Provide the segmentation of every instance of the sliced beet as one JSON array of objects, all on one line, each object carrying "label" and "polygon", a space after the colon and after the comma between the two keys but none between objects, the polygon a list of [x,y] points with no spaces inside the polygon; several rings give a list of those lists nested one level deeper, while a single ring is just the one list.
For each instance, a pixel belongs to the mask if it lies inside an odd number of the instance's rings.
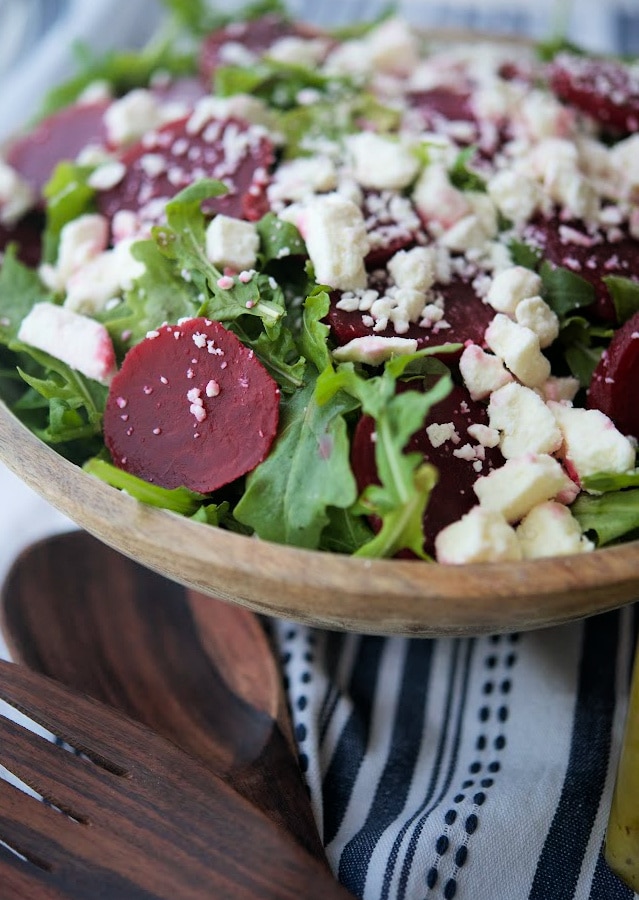
[{"label": "sliced beet", "polygon": [[639,280],[639,242],[628,234],[626,230],[619,230],[618,239],[611,242],[602,230],[590,231],[579,221],[562,221],[557,215],[550,218],[538,218],[523,231],[523,239],[540,249],[547,260],[553,264],[567,268],[591,283],[595,289],[596,299],[589,312],[600,321],[615,322],[616,315],[613,301],[603,279],[609,276],[619,276]]},{"label": "sliced beet", "polygon": [[158,82],[152,85],[151,89],[153,93],[163,104],[170,103],[182,103],[192,108],[202,98],[210,95],[210,91],[206,90],[201,81],[195,77],[182,77]]},{"label": "sliced beet", "polygon": [[552,63],[549,70],[550,85],[560,99],[592,118],[605,129],[620,134],[634,133],[639,129],[639,77],[636,70],[620,61],[567,54],[561,54]]},{"label": "sliced beet", "polygon": [[391,191],[377,192],[369,191],[364,194],[362,209],[371,246],[365,261],[368,270],[384,266],[393,255],[401,250],[410,248],[426,237],[420,220],[410,199]]},{"label": "sliced beet", "polygon": [[5,154],[6,160],[31,186],[40,196],[44,186],[48,181],[56,165],[63,160],[73,161],[87,145],[106,145],[107,139],[103,116],[111,101],[105,100],[97,102],[72,105],[60,110],[44,119],[29,132],[20,136],[11,142]]},{"label": "sliced beet", "polygon": [[237,44],[257,57],[262,56],[280,38],[300,33],[295,26],[281,16],[273,13],[250,20],[234,22],[209,34],[203,41],[200,53],[199,68],[202,79],[207,88],[211,88],[215,71],[221,67],[234,64],[232,53],[225,53],[224,46]]},{"label": "sliced beet", "polygon": [[[417,340],[419,349],[446,343],[462,343],[470,341],[483,347],[485,331],[495,314],[495,310],[479,298],[469,283],[456,279],[449,284],[436,287],[435,292],[444,298],[444,321],[451,327],[422,327],[416,323],[412,323],[407,331],[400,336]],[[338,345],[343,345],[354,339],[374,334],[384,337],[397,337],[396,333],[391,323],[384,331],[375,332],[372,326],[366,324],[363,317],[368,314],[357,311],[351,312],[336,308],[341,295],[339,292],[333,292],[327,321],[330,326],[332,336]],[[447,353],[446,358],[451,361],[451,355]]]},{"label": "sliced beet", "polygon": [[587,395],[588,407],[598,409],[608,416],[622,433],[639,439],[639,405],[636,398],[636,390],[639,383],[639,312],[633,315],[615,334],[610,344],[603,354],[594,372]]},{"label": "sliced beet", "polygon": [[169,123],[151,136],[147,136],[124,152],[120,158],[126,169],[123,178],[112,188],[99,192],[96,199],[98,210],[110,220],[120,209],[138,212],[142,220],[153,223],[161,219],[164,203],[193,182],[206,177],[225,181],[230,193],[205,203],[202,208],[209,214],[222,213],[232,217],[256,221],[269,210],[266,193],[268,171],[274,160],[273,145],[262,129],[237,119],[209,120],[196,134],[187,129],[188,117]]},{"label": "sliced beet", "polygon": [[[424,425],[409,441],[405,452],[418,452],[438,469],[439,479],[433,491],[423,519],[425,551],[433,556],[435,536],[445,527],[463,516],[478,502],[472,488],[476,479],[505,463],[499,448],[484,448],[468,435],[468,428],[474,424],[488,425],[487,406],[471,399],[466,389],[456,385],[449,396],[432,408]],[[375,461],[374,420],[364,415],[356,427],[352,448],[352,466],[360,492],[369,485],[379,483]],[[449,439],[434,448],[426,428],[435,423],[445,425],[452,422],[458,440]],[[461,450],[469,445],[480,450]],[[378,528],[380,522],[372,521],[373,527]],[[485,458],[471,458],[473,453]]]},{"label": "sliced beet", "polygon": [[418,90],[409,93],[406,98],[409,105],[420,112],[423,117],[425,126],[436,131],[441,123],[453,121],[475,122],[476,119],[472,109],[470,88],[466,90],[456,90],[445,87],[438,87],[425,90]]},{"label": "sliced beet", "polygon": [[41,252],[42,234],[44,230],[44,216],[40,213],[35,211],[28,214],[11,227],[0,224],[0,254],[4,251],[9,244],[16,243],[18,257],[24,264],[34,267],[41,262]]},{"label": "sliced beet", "polygon": [[279,389],[253,352],[218,322],[195,317],[179,325],[165,325],[131,349],[111,384],[104,417],[104,438],[115,465],[150,482],[168,488],[183,486],[202,493],[214,491],[252,470],[266,457],[276,433],[279,413]]}]

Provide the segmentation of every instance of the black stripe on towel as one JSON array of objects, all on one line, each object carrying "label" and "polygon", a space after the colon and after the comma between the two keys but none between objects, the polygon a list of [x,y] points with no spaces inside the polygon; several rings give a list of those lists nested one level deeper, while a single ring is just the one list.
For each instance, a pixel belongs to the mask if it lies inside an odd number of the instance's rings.
[{"label": "black stripe on towel", "polygon": [[529,900],[571,900],[574,895],[584,857],[598,811],[608,769],[615,701],[616,661],[620,627],[620,613],[614,612],[585,621],[569,759],[559,802],[537,865]]},{"label": "black stripe on towel", "polygon": [[426,700],[430,676],[433,653],[433,641],[411,640],[408,645],[387,761],[376,787],[371,786],[374,798],[364,825],[345,847],[339,860],[339,881],[356,896],[361,896],[364,890],[368,865],[379,840],[387,828],[395,821],[403,809],[410,789],[423,735]]},{"label": "black stripe on towel", "polygon": [[362,638],[348,689],[348,696],[352,699],[353,709],[341,734],[336,748],[323,780],[324,833],[323,840],[326,847],[335,838],[345,814],[352,791],[369,742],[372,712],[382,654],[386,639],[368,636]]}]

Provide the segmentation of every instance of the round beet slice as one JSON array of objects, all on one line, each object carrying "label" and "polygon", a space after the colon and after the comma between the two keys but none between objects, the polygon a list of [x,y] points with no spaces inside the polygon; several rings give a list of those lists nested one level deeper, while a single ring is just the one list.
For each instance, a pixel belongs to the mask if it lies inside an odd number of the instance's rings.
[{"label": "round beet slice", "polygon": [[103,116],[111,101],[106,100],[97,102],[73,105],[60,110],[40,122],[34,129],[12,141],[5,154],[6,160],[31,186],[39,195],[49,179],[56,165],[63,160],[75,160],[81,151],[89,145],[106,145],[107,139]]},{"label": "round beet slice", "polygon": [[142,221],[153,224],[161,220],[164,203],[190,184],[203,178],[213,178],[224,182],[229,188],[228,194],[203,203],[203,210],[209,214],[222,213],[233,217],[255,221],[268,211],[267,191],[268,171],[274,160],[273,145],[262,128],[236,119],[209,120],[194,134],[188,126],[189,118],[184,118],[170,123],[125,151],[120,158],[126,172],[116,185],[97,194],[96,201],[99,212],[111,220],[120,209],[138,213]]},{"label": "round beet slice", "polygon": [[639,438],[639,408],[636,397],[636,390],[639,383],[639,312],[633,315],[615,334],[610,344],[603,354],[595,370],[588,390],[587,401],[589,407],[598,409],[608,416],[622,433]]},{"label": "round beet slice", "polygon": [[[432,408],[423,427],[409,441],[405,452],[418,452],[439,470],[439,480],[433,491],[423,519],[425,552],[434,555],[434,539],[441,529],[462,517],[478,502],[472,486],[479,477],[502,465],[504,461],[500,449],[484,447],[468,434],[468,428],[475,424],[488,425],[487,406],[471,399],[466,389],[456,385],[448,396]],[[364,415],[356,427],[352,448],[352,465],[360,492],[370,484],[379,483],[375,461],[374,420]],[[438,440],[432,431],[433,441],[426,428],[436,423],[444,426],[451,423],[454,428],[454,436],[435,446]],[[379,527],[379,522],[372,521],[373,527]]]},{"label": "round beet slice", "polygon": [[240,45],[242,49],[257,57],[262,56],[279,38],[299,34],[298,29],[280,15],[273,13],[250,20],[234,22],[209,34],[203,42],[200,53],[199,67],[201,76],[205,85],[210,89],[216,69],[224,66],[241,64],[241,58],[233,54],[233,45]]},{"label": "round beet slice", "polygon": [[0,254],[4,251],[9,244],[15,243],[17,248],[17,256],[24,263],[32,267],[37,266],[41,260],[41,252],[42,236],[45,226],[43,213],[37,211],[32,211],[13,225],[9,226],[0,224]]},{"label": "round beet slice", "polygon": [[561,54],[554,61],[549,70],[550,85],[560,99],[589,116],[606,129],[623,134],[636,132],[639,128],[639,77],[635,70],[619,61],[566,54]]},{"label": "round beet slice", "polygon": [[555,265],[570,269],[593,285],[596,297],[594,304],[588,310],[596,319],[606,322],[613,322],[617,319],[614,304],[603,278],[609,276],[619,276],[639,280],[639,242],[621,229],[619,239],[610,242],[602,230],[587,231],[583,223],[575,221],[562,221],[557,215],[550,218],[538,218],[523,230],[523,239],[541,250],[544,257]]},{"label": "round beet slice", "polygon": [[[495,314],[495,310],[479,298],[469,283],[457,279],[446,285],[437,286],[435,292],[444,298],[444,319],[433,327],[422,327],[417,323],[411,323],[408,330],[400,336],[417,340],[419,349],[449,343],[463,343],[468,341],[483,346],[485,331]],[[391,323],[384,331],[376,332],[364,319],[368,313],[359,311],[351,312],[336,308],[341,295],[338,291],[331,294],[331,303],[327,318],[333,339],[341,346],[356,338],[376,334],[383,337],[397,337],[396,333]],[[447,354],[446,359],[451,361],[455,357]]]},{"label": "round beet slice", "polygon": [[164,325],[130,350],[111,384],[104,417],[104,438],[115,465],[148,481],[166,488],[182,486],[203,493],[214,491],[252,470],[266,457],[276,433],[279,413],[279,389],[253,352],[219,323],[196,317],[178,325]]}]

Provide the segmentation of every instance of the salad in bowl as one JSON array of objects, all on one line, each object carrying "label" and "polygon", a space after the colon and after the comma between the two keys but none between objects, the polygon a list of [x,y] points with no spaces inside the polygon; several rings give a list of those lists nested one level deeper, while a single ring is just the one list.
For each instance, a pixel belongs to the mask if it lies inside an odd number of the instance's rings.
[{"label": "salad in bowl", "polygon": [[510,563],[582,554],[638,536],[639,474],[635,468],[639,413],[633,398],[639,367],[639,70],[633,64],[558,47],[420,33],[396,16],[333,33],[290,19],[280,6],[263,4],[231,19],[177,4],[172,37],[138,52],[90,59],[75,79],[52,92],[39,120],[5,143],[0,164],[0,389],[5,403],[31,432],[84,471],[146,504],[240,536],[331,554],[456,564]]}]

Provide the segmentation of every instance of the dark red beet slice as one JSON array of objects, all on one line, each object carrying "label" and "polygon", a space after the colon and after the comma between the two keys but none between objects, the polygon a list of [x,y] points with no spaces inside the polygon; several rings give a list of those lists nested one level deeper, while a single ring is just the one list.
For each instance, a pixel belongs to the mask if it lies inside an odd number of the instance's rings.
[{"label": "dark red beet slice", "polygon": [[143,221],[156,222],[161,218],[164,203],[185,187],[202,178],[214,178],[225,182],[229,187],[229,194],[207,202],[202,207],[207,214],[222,213],[234,217],[256,221],[269,210],[266,194],[268,170],[275,158],[272,143],[261,128],[236,119],[209,120],[198,133],[191,134],[187,129],[188,118],[184,118],[168,124],[154,134],[135,144],[122,154],[121,160],[126,167],[125,175],[115,186],[96,195],[98,210],[110,219],[121,209],[139,213]]},{"label": "dark red beet slice", "polygon": [[639,78],[636,71],[618,61],[607,59],[596,59],[561,53],[549,68],[550,84],[556,95],[562,100],[589,116],[606,129],[623,134],[636,132],[639,128]]},{"label": "dark red beet slice", "polygon": [[190,107],[194,107],[197,101],[211,94],[205,88],[199,79],[195,77],[191,78],[185,77],[184,78],[170,79],[165,82],[156,83],[152,87],[152,91],[162,103],[184,103]]},{"label": "dark red beet slice", "polygon": [[[407,446],[407,452],[418,452],[438,469],[440,479],[433,491],[423,519],[424,533],[424,550],[434,556],[434,540],[439,531],[468,512],[478,502],[471,486],[479,478],[505,462],[499,448],[480,448],[479,453],[484,459],[471,460],[454,454],[466,445],[478,447],[477,441],[468,435],[468,427],[474,424],[489,424],[486,406],[471,399],[465,388],[456,385],[450,395],[432,409],[423,428],[412,437]],[[374,420],[365,416],[359,422],[356,428],[352,448],[352,464],[359,490],[379,481],[375,462]],[[448,440],[434,448],[426,430],[427,426],[434,423],[444,424],[452,423],[459,438],[458,443]],[[373,527],[379,527],[379,522],[372,521]]]},{"label": "dark red beet slice", "polygon": [[266,457],[276,433],[279,413],[279,388],[252,351],[219,323],[196,317],[179,325],[166,325],[159,329],[156,337],[148,337],[130,350],[111,384],[104,417],[104,438],[115,464],[130,473],[167,488],[182,486],[204,493],[214,491],[252,470]]},{"label": "dark red beet slice", "polygon": [[461,90],[457,91],[447,87],[439,87],[431,89],[415,91],[408,94],[406,99],[411,107],[418,110],[423,116],[425,126],[437,131],[437,126],[442,122],[457,121],[474,122],[476,121],[471,104],[471,95],[470,90]]},{"label": "dark red beet slice", "polygon": [[396,252],[413,246],[426,236],[415,208],[410,200],[394,192],[371,192],[365,194],[362,208],[371,245],[371,249],[366,258],[365,263],[368,269],[383,267]]},{"label": "dark red beet slice", "polygon": [[[437,327],[424,328],[414,323],[400,336],[417,340],[419,348],[449,343],[462,343],[470,341],[483,347],[485,331],[495,314],[495,310],[479,298],[469,284],[460,280],[455,280],[447,285],[437,286],[436,291],[444,297],[444,320],[450,327]],[[335,291],[331,297],[331,304],[327,318],[333,337],[338,345],[343,345],[356,338],[374,334],[384,337],[396,337],[397,335],[392,325],[380,332],[376,332],[369,326],[364,323],[363,318],[366,314],[358,311],[352,312],[338,309],[336,305],[341,295]],[[448,353],[445,358],[449,360],[455,359]]]},{"label": "dark red beet slice", "polygon": [[639,242],[628,235],[627,231],[619,231],[620,239],[610,242],[602,231],[588,232],[582,223],[573,221],[565,222],[556,217],[545,219],[538,219],[525,228],[523,239],[541,250],[545,258],[555,265],[567,268],[591,283],[595,289],[596,299],[589,311],[597,319],[607,322],[615,322],[616,316],[614,304],[603,278],[610,276],[618,276],[639,280]]},{"label": "dark red beet slice", "polygon": [[53,114],[39,123],[34,129],[12,141],[5,154],[7,162],[40,194],[58,162],[65,160],[75,160],[81,151],[88,145],[106,145],[106,130],[103,120],[104,113],[110,101],[106,100],[92,103],[71,105]]},{"label": "dark red beet slice", "polygon": [[617,331],[608,347],[604,352],[594,372],[588,392],[587,401],[590,408],[598,409],[607,415],[622,433],[639,438],[639,407],[636,396],[637,385],[639,385],[639,311]]},{"label": "dark red beet slice", "polygon": [[32,267],[37,266],[41,260],[41,239],[44,228],[44,218],[42,214],[37,212],[31,212],[14,225],[9,227],[0,224],[0,254],[4,251],[9,244],[13,243],[17,244],[17,255],[22,262]]},{"label": "dark red beet slice", "polygon": [[212,86],[213,77],[217,68],[231,64],[224,54],[224,45],[239,43],[257,57],[262,56],[280,38],[299,33],[295,26],[277,14],[268,14],[258,18],[241,22],[234,22],[212,33],[206,37],[201,47],[199,67],[204,84],[208,87]]}]

